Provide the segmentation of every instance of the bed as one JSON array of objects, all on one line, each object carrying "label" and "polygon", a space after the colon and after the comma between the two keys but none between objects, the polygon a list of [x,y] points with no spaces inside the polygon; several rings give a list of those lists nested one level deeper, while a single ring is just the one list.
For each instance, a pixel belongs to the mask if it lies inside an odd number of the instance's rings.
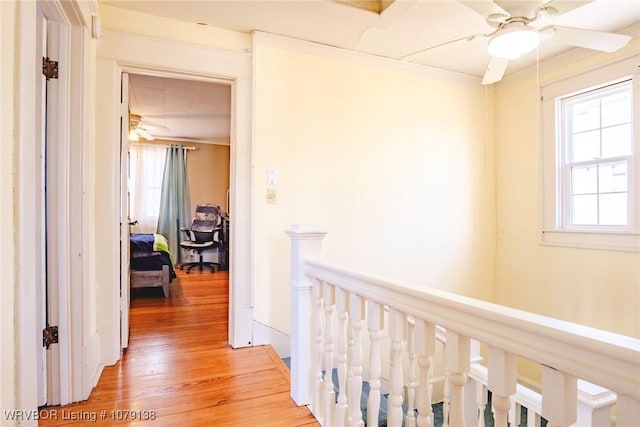
[{"label": "bed", "polygon": [[166,238],[159,234],[154,234],[132,233],[130,236],[130,288],[162,287],[164,296],[169,298],[169,285],[176,276],[173,266],[174,262],[173,256],[168,248],[168,243]]}]

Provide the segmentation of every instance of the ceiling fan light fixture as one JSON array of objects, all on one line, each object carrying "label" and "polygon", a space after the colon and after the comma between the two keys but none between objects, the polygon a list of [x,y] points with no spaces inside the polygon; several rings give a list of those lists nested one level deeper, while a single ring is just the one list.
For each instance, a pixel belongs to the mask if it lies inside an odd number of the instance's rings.
[{"label": "ceiling fan light fixture", "polygon": [[531,28],[524,24],[507,27],[502,31],[497,33],[489,40],[488,51],[491,56],[508,59],[515,59],[535,49],[540,44],[540,36],[537,30]]},{"label": "ceiling fan light fixture", "polygon": [[129,134],[129,140],[132,141],[139,141],[139,137],[137,133],[136,133],[134,128],[131,128]]},{"label": "ceiling fan light fixture", "polygon": [[131,141],[139,141],[140,136],[148,140],[153,140],[154,138],[141,124],[141,116],[136,114],[130,114],[129,117],[130,126],[129,139]]}]

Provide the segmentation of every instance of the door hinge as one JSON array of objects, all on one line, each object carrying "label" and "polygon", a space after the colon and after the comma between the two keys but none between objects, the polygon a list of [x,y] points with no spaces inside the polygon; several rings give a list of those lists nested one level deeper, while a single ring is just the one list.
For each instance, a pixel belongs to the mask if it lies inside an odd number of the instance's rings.
[{"label": "door hinge", "polygon": [[47,57],[43,57],[42,66],[42,73],[46,76],[47,80],[52,79],[58,79],[58,62],[51,60]]},{"label": "door hinge", "polygon": [[48,349],[51,344],[59,343],[58,342],[58,326],[48,326],[42,331],[43,339],[43,347],[46,347]]}]

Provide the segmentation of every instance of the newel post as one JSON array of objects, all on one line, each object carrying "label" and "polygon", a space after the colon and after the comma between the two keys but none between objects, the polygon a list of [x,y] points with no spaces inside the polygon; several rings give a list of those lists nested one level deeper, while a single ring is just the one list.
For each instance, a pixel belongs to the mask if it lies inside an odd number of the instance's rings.
[{"label": "newel post", "polygon": [[306,405],[310,403],[310,390],[311,378],[310,374],[311,346],[311,295],[312,283],[304,272],[304,260],[312,258],[319,258],[321,251],[321,241],[327,233],[316,226],[304,225],[292,225],[286,232],[291,242],[291,270],[290,277],[291,313],[291,396],[298,405]]}]

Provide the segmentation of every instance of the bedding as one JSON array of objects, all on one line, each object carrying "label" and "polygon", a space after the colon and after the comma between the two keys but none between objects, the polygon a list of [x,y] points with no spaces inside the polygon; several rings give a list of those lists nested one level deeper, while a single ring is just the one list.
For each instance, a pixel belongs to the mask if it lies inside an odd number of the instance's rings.
[{"label": "bedding", "polygon": [[159,234],[132,233],[130,236],[130,258],[132,271],[149,271],[162,270],[163,266],[167,265],[169,269],[169,283],[177,277],[173,268],[175,261],[168,247],[168,242],[166,238]]}]

